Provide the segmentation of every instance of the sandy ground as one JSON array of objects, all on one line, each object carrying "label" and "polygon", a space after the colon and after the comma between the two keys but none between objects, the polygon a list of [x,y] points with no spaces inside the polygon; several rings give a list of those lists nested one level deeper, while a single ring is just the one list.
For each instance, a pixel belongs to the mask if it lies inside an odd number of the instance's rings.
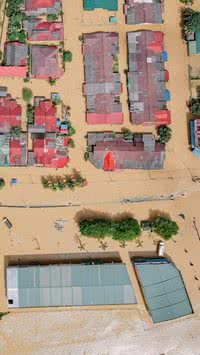
[{"label": "sandy ground", "polygon": [[[138,303],[137,309],[127,310],[87,311],[45,312],[13,312],[0,322],[0,354],[7,354],[121,354],[158,355],[164,353],[168,355],[177,354],[200,354],[200,342],[198,334],[200,323],[200,261],[199,257],[200,243],[198,232],[200,225],[200,213],[199,208],[200,184],[192,182],[194,176],[200,176],[200,161],[188,150],[188,116],[186,102],[189,96],[188,69],[189,60],[185,43],[182,38],[179,26],[180,18],[180,4],[178,0],[167,0],[165,6],[165,24],[156,26],[127,26],[122,12],[123,1],[119,0],[118,25],[108,25],[108,14],[100,10],[91,14],[84,14],[81,1],[74,1],[72,6],[70,1],[63,0],[65,28],[65,47],[73,52],[73,62],[66,64],[66,72],[53,88],[45,81],[32,79],[26,86],[30,86],[35,95],[50,95],[51,91],[60,91],[65,104],[70,105],[72,121],[77,133],[75,137],[76,148],[70,151],[71,162],[69,167],[61,172],[74,168],[79,169],[88,181],[88,186],[75,192],[61,192],[55,193],[42,189],[40,182],[41,174],[58,173],[53,170],[37,168],[1,168],[1,176],[6,179],[7,186],[1,193],[0,218],[7,216],[15,226],[10,234],[4,225],[0,224],[0,307],[2,311],[7,309],[5,293],[4,264],[4,256],[17,255],[21,258],[28,254],[75,253],[103,252],[97,242],[92,240],[83,240],[85,250],[81,251],[75,237],[78,232],[76,221],[80,214],[89,215],[91,211],[110,213],[130,213],[140,219],[148,218],[150,214],[160,211],[170,214],[180,225],[180,234],[175,240],[166,243],[166,255],[174,262],[181,271],[195,312],[194,316],[160,325],[153,326],[147,313],[130,263],[129,252],[132,256],[143,255],[156,255],[155,236],[146,234],[142,235],[143,247],[138,247],[134,242],[128,244],[124,250],[117,243],[108,241],[107,251],[118,251],[122,260],[126,263],[135,291]],[[125,121],[124,125],[137,131],[149,131],[141,127],[132,127],[129,122],[125,70],[127,65],[126,31],[145,29],[163,30],[165,34],[165,43],[169,58],[167,65],[170,75],[168,86],[171,93],[170,109],[172,114],[173,137],[167,148],[167,157],[164,171],[130,171],[107,173],[95,169],[89,162],[85,162],[83,158],[85,147],[85,135],[88,130],[119,130],[117,126],[100,126],[88,127],[85,122],[85,101],[82,95],[82,84],[84,80],[83,64],[79,36],[83,33],[99,31],[115,31],[119,33],[120,49],[119,65],[124,89],[122,100]],[[1,79],[1,85],[7,85],[10,93],[25,107],[21,97],[23,82],[19,79]],[[53,225],[58,218],[66,219],[63,233],[58,232]],[[124,203],[124,199],[137,199],[148,199],[148,202]],[[15,176],[18,180],[17,187],[9,187],[9,180]],[[38,208],[43,205],[66,206],[66,207]],[[200,0],[196,0],[195,7],[200,8]],[[186,216],[185,221],[179,217],[180,212]],[[193,229],[195,217],[197,230]],[[23,208],[16,208],[11,206],[27,206]],[[39,207],[30,209],[30,205]],[[174,200],[168,198],[173,194]]]}]

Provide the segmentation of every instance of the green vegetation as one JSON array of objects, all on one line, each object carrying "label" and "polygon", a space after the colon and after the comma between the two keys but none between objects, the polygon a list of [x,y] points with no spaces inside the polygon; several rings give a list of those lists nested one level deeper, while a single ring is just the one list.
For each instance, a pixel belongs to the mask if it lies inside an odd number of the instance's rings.
[{"label": "green vegetation", "polygon": [[44,175],[41,180],[43,187],[49,189],[53,191],[65,190],[68,189],[73,190],[76,188],[80,187],[84,187],[86,184],[87,183],[85,178],[82,177],[80,173],[74,170],[72,174],[71,175],[55,176],[50,175],[45,177]]},{"label": "green vegetation", "polygon": [[159,235],[164,239],[167,240],[171,239],[174,235],[178,234],[179,228],[176,222],[172,221],[170,218],[162,217],[156,217],[152,224],[152,231],[153,231]]},{"label": "green vegetation", "polygon": [[171,138],[172,132],[171,128],[165,125],[160,126],[157,130],[157,133],[159,137],[159,141],[164,144],[168,142]]},{"label": "green vegetation", "polygon": [[122,130],[123,136],[125,140],[133,140],[133,133],[127,128],[122,128]]},{"label": "green vegetation", "polygon": [[196,99],[192,98],[189,105],[190,109],[190,112],[194,115],[198,115],[196,116],[200,115],[200,99]]},{"label": "green vegetation", "polygon": [[26,115],[27,119],[27,123],[30,124],[34,124],[34,106],[29,103],[28,105],[27,103]]},{"label": "green vegetation", "polygon": [[1,62],[3,58],[3,54],[1,50],[0,51],[0,60]]},{"label": "green vegetation", "polygon": [[81,235],[85,236],[90,237],[101,239],[101,238],[110,237],[114,240],[121,241],[119,242],[130,241],[134,239],[139,237],[141,230],[140,226],[137,220],[133,218],[129,217],[118,221],[114,221],[110,218],[104,219],[99,218],[88,220],[87,219],[80,221],[79,226],[80,231]]},{"label": "green vegetation", "polygon": [[66,135],[70,136],[74,135],[76,133],[75,129],[71,126],[71,123],[68,123],[68,134]]},{"label": "green vegetation", "polygon": [[48,83],[52,86],[56,85],[56,79],[54,78],[49,77],[48,79]]},{"label": "green vegetation", "polygon": [[186,5],[192,5],[193,4],[193,0],[180,0],[180,2]]},{"label": "green vegetation", "polygon": [[29,103],[32,99],[33,95],[31,90],[28,88],[24,87],[22,91],[23,101],[24,99],[24,101]]},{"label": "green vegetation", "polygon": [[13,126],[10,130],[10,135],[13,137],[19,137],[21,133],[21,127],[17,126]]},{"label": "green vegetation", "polygon": [[68,50],[67,51],[63,51],[63,60],[64,64],[66,62],[71,62],[72,61],[72,57],[73,57],[71,52]]},{"label": "green vegetation", "polygon": [[[2,188],[5,187],[5,182],[3,178],[0,178],[0,189],[4,189]],[[0,312],[0,314],[1,314],[1,313]]]},{"label": "green vegetation", "polygon": [[75,148],[75,144],[73,139],[71,138],[70,137],[69,143],[69,147],[74,148]]},{"label": "green vegetation", "polygon": [[185,8],[182,14],[182,18],[183,22],[184,30],[186,33],[190,33],[194,31],[200,31],[200,12],[194,10],[190,8]]},{"label": "green vegetation", "polygon": [[58,15],[54,14],[48,14],[47,17],[47,21],[49,22],[53,22],[58,20]]},{"label": "green vegetation", "polygon": [[0,312],[0,319],[1,321],[2,317],[10,313],[8,312]]},{"label": "green vegetation", "polygon": [[7,34],[7,40],[10,41],[20,41],[18,42],[26,43],[27,39],[26,34],[23,29],[22,26],[22,22],[24,18],[24,14],[20,11],[21,4],[22,6],[24,2],[23,0],[8,0],[7,10],[6,13],[9,18]]}]

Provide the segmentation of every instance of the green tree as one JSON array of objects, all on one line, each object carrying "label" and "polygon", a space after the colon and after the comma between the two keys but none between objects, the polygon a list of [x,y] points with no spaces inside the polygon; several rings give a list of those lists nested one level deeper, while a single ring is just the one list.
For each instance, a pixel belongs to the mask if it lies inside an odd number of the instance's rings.
[{"label": "green tree", "polygon": [[192,98],[189,105],[191,113],[194,115],[200,115],[200,100],[198,99],[196,99]]},{"label": "green tree", "polygon": [[52,86],[56,85],[56,79],[51,77],[49,77],[48,80],[49,84]]},{"label": "green tree", "polygon": [[133,218],[129,218],[121,221],[115,222],[114,225],[112,238],[113,240],[124,241],[130,241],[138,237],[141,233],[141,228],[137,220]]},{"label": "green tree", "polygon": [[153,221],[152,226],[152,230],[159,235],[164,239],[167,240],[171,239],[174,235],[178,234],[179,228],[176,222],[175,222],[168,218],[164,217],[158,217]]},{"label": "green tree", "polygon": [[70,137],[69,143],[69,147],[74,148],[75,148],[75,143],[73,139],[71,138]]},{"label": "green tree", "polygon": [[28,124],[34,124],[34,106],[30,104],[27,104],[26,115]]},{"label": "green tree", "polygon": [[21,133],[21,127],[17,126],[13,126],[10,130],[10,135],[13,137],[19,137]]},{"label": "green tree", "polygon": [[66,62],[71,62],[72,60],[72,53],[69,51],[64,51],[63,54],[63,61]]},{"label": "green tree", "polygon": [[94,219],[92,220],[82,220],[79,225],[80,231],[80,233],[84,236],[100,239],[100,238],[104,238],[107,236],[111,236],[112,234],[112,224],[111,220],[98,219]]},{"label": "green tree", "polygon": [[159,141],[164,144],[168,142],[171,138],[172,133],[171,128],[165,125],[161,125],[157,130],[157,132],[159,136]]},{"label": "green tree", "polygon": [[8,312],[0,312],[0,319],[2,319],[2,317],[10,313]]},{"label": "green tree", "polygon": [[122,128],[122,132],[125,140],[133,140],[133,133],[127,128]]},{"label": "green tree", "polygon": [[48,14],[47,17],[47,21],[49,22],[53,22],[57,20],[58,20],[58,15],[54,14]]},{"label": "green tree", "polygon": [[32,96],[32,92],[29,88],[25,87],[24,87],[22,91],[23,101],[24,99],[24,101],[29,103],[32,99],[33,95]]},{"label": "green tree", "polygon": [[22,43],[26,43],[27,39],[27,37],[25,31],[21,30],[18,34],[18,41]]},{"label": "green tree", "polygon": [[190,8],[187,8],[183,11],[182,15],[183,23],[185,32],[188,33],[190,33],[194,31],[200,31],[200,12],[194,10]]}]

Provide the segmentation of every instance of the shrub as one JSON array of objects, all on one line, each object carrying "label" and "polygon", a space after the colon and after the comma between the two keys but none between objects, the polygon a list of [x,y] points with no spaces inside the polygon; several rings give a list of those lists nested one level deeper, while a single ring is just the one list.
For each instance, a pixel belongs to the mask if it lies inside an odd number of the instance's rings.
[{"label": "shrub", "polygon": [[157,132],[159,136],[159,141],[164,144],[168,142],[171,138],[172,132],[171,128],[165,125],[163,125],[158,128]]},{"label": "shrub", "polygon": [[48,14],[47,17],[47,21],[49,22],[53,22],[57,20],[58,20],[58,16],[55,14]]},{"label": "shrub", "polygon": [[69,143],[69,147],[74,148],[75,148],[75,144],[73,139],[71,138],[70,137]]},{"label": "shrub", "polygon": [[125,140],[133,140],[133,133],[127,128],[122,128],[122,132]]},{"label": "shrub", "polygon": [[189,105],[191,113],[194,115],[200,115],[200,100],[198,99],[196,99],[192,98]]},{"label": "shrub", "polygon": [[158,217],[153,221],[152,226],[152,230],[163,238],[163,239],[168,240],[178,233],[179,229],[177,223],[168,218],[164,217]]},{"label": "shrub", "polygon": [[21,127],[17,126],[13,126],[10,130],[10,135],[13,137],[19,137],[21,133]]},{"label": "shrub", "polygon": [[23,100],[26,102],[30,102],[32,98],[33,94],[32,96],[32,91],[30,89],[25,87],[26,88],[23,88],[22,92]]},{"label": "shrub", "polygon": [[184,29],[186,33],[190,33],[194,31],[200,31],[200,12],[194,10],[190,8],[187,8],[183,11],[182,16],[184,27]]},{"label": "shrub", "polygon": [[80,173],[76,171],[74,171],[72,175],[54,176],[50,175],[45,177],[44,175],[41,179],[41,180],[43,187],[46,188],[50,189],[53,191],[63,190],[68,189],[73,190],[78,187],[84,187],[86,183],[86,179],[82,177]]},{"label": "shrub", "polygon": [[52,86],[56,85],[56,79],[54,78],[49,77],[48,80],[49,84]]},{"label": "shrub", "polygon": [[5,187],[5,182],[3,178],[0,178],[0,189],[3,189],[4,185]]},{"label": "shrub", "polygon": [[10,313],[8,312],[0,312],[0,319],[2,319],[2,317]]},{"label": "shrub", "polygon": [[34,124],[34,106],[30,104],[27,105],[26,114],[28,124]]},{"label": "shrub", "polygon": [[68,136],[71,136],[75,134],[76,132],[74,128],[70,125],[68,129]]},{"label": "shrub", "polygon": [[72,60],[72,53],[69,51],[64,51],[63,54],[63,61],[66,62],[71,62]]}]

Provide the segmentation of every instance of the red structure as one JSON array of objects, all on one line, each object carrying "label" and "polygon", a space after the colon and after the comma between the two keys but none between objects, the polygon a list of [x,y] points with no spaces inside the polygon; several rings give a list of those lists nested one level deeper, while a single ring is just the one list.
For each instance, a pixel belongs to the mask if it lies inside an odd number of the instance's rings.
[{"label": "red structure", "polygon": [[39,102],[39,106],[35,107],[34,112],[34,119],[35,125],[41,127],[45,127],[45,132],[55,132],[57,131],[56,124],[56,119],[57,121],[56,114],[56,106],[55,108],[50,100],[44,100],[46,101],[41,101]]},{"label": "red structure", "polygon": [[33,45],[32,48],[32,75],[37,78],[42,79],[48,79],[49,77],[54,78],[59,78],[63,75],[64,71],[63,69],[59,68],[58,63],[58,49],[56,46],[40,45]]},{"label": "red structure", "polygon": [[27,73],[27,66],[17,67],[19,66],[0,66],[0,77],[10,77],[21,78],[25,78]]},{"label": "red structure", "polygon": [[12,127],[16,126],[21,127],[21,119],[22,111],[21,106],[17,104],[16,100],[14,99],[9,95],[8,95],[4,97],[0,97],[0,133],[4,133],[9,132]]},{"label": "red structure", "polygon": [[[56,136],[51,135],[53,136],[51,137],[46,137],[39,139],[40,138],[35,138],[33,142],[33,150],[34,154],[35,164],[42,165],[45,167],[50,168],[63,168],[67,165],[69,161],[69,157],[66,155],[66,151],[62,150],[62,151],[57,150],[56,145]],[[65,144],[66,148],[67,147],[68,141],[67,141],[63,143]]]},{"label": "red structure", "polygon": [[31,27],[32,23],[28,24],[27,23],[28,40],[35,41],[63,41],[64,39],[64,24],[61,22],[42,22],[41,19],[36,19],[33,23],[33,28]]},{"label": "red structure", "polygon": [[58,0],[26,0],[25,3],[25,10],[28,11],[40,9],[53,8],[55,7],[56,2],[58,2]]}]

